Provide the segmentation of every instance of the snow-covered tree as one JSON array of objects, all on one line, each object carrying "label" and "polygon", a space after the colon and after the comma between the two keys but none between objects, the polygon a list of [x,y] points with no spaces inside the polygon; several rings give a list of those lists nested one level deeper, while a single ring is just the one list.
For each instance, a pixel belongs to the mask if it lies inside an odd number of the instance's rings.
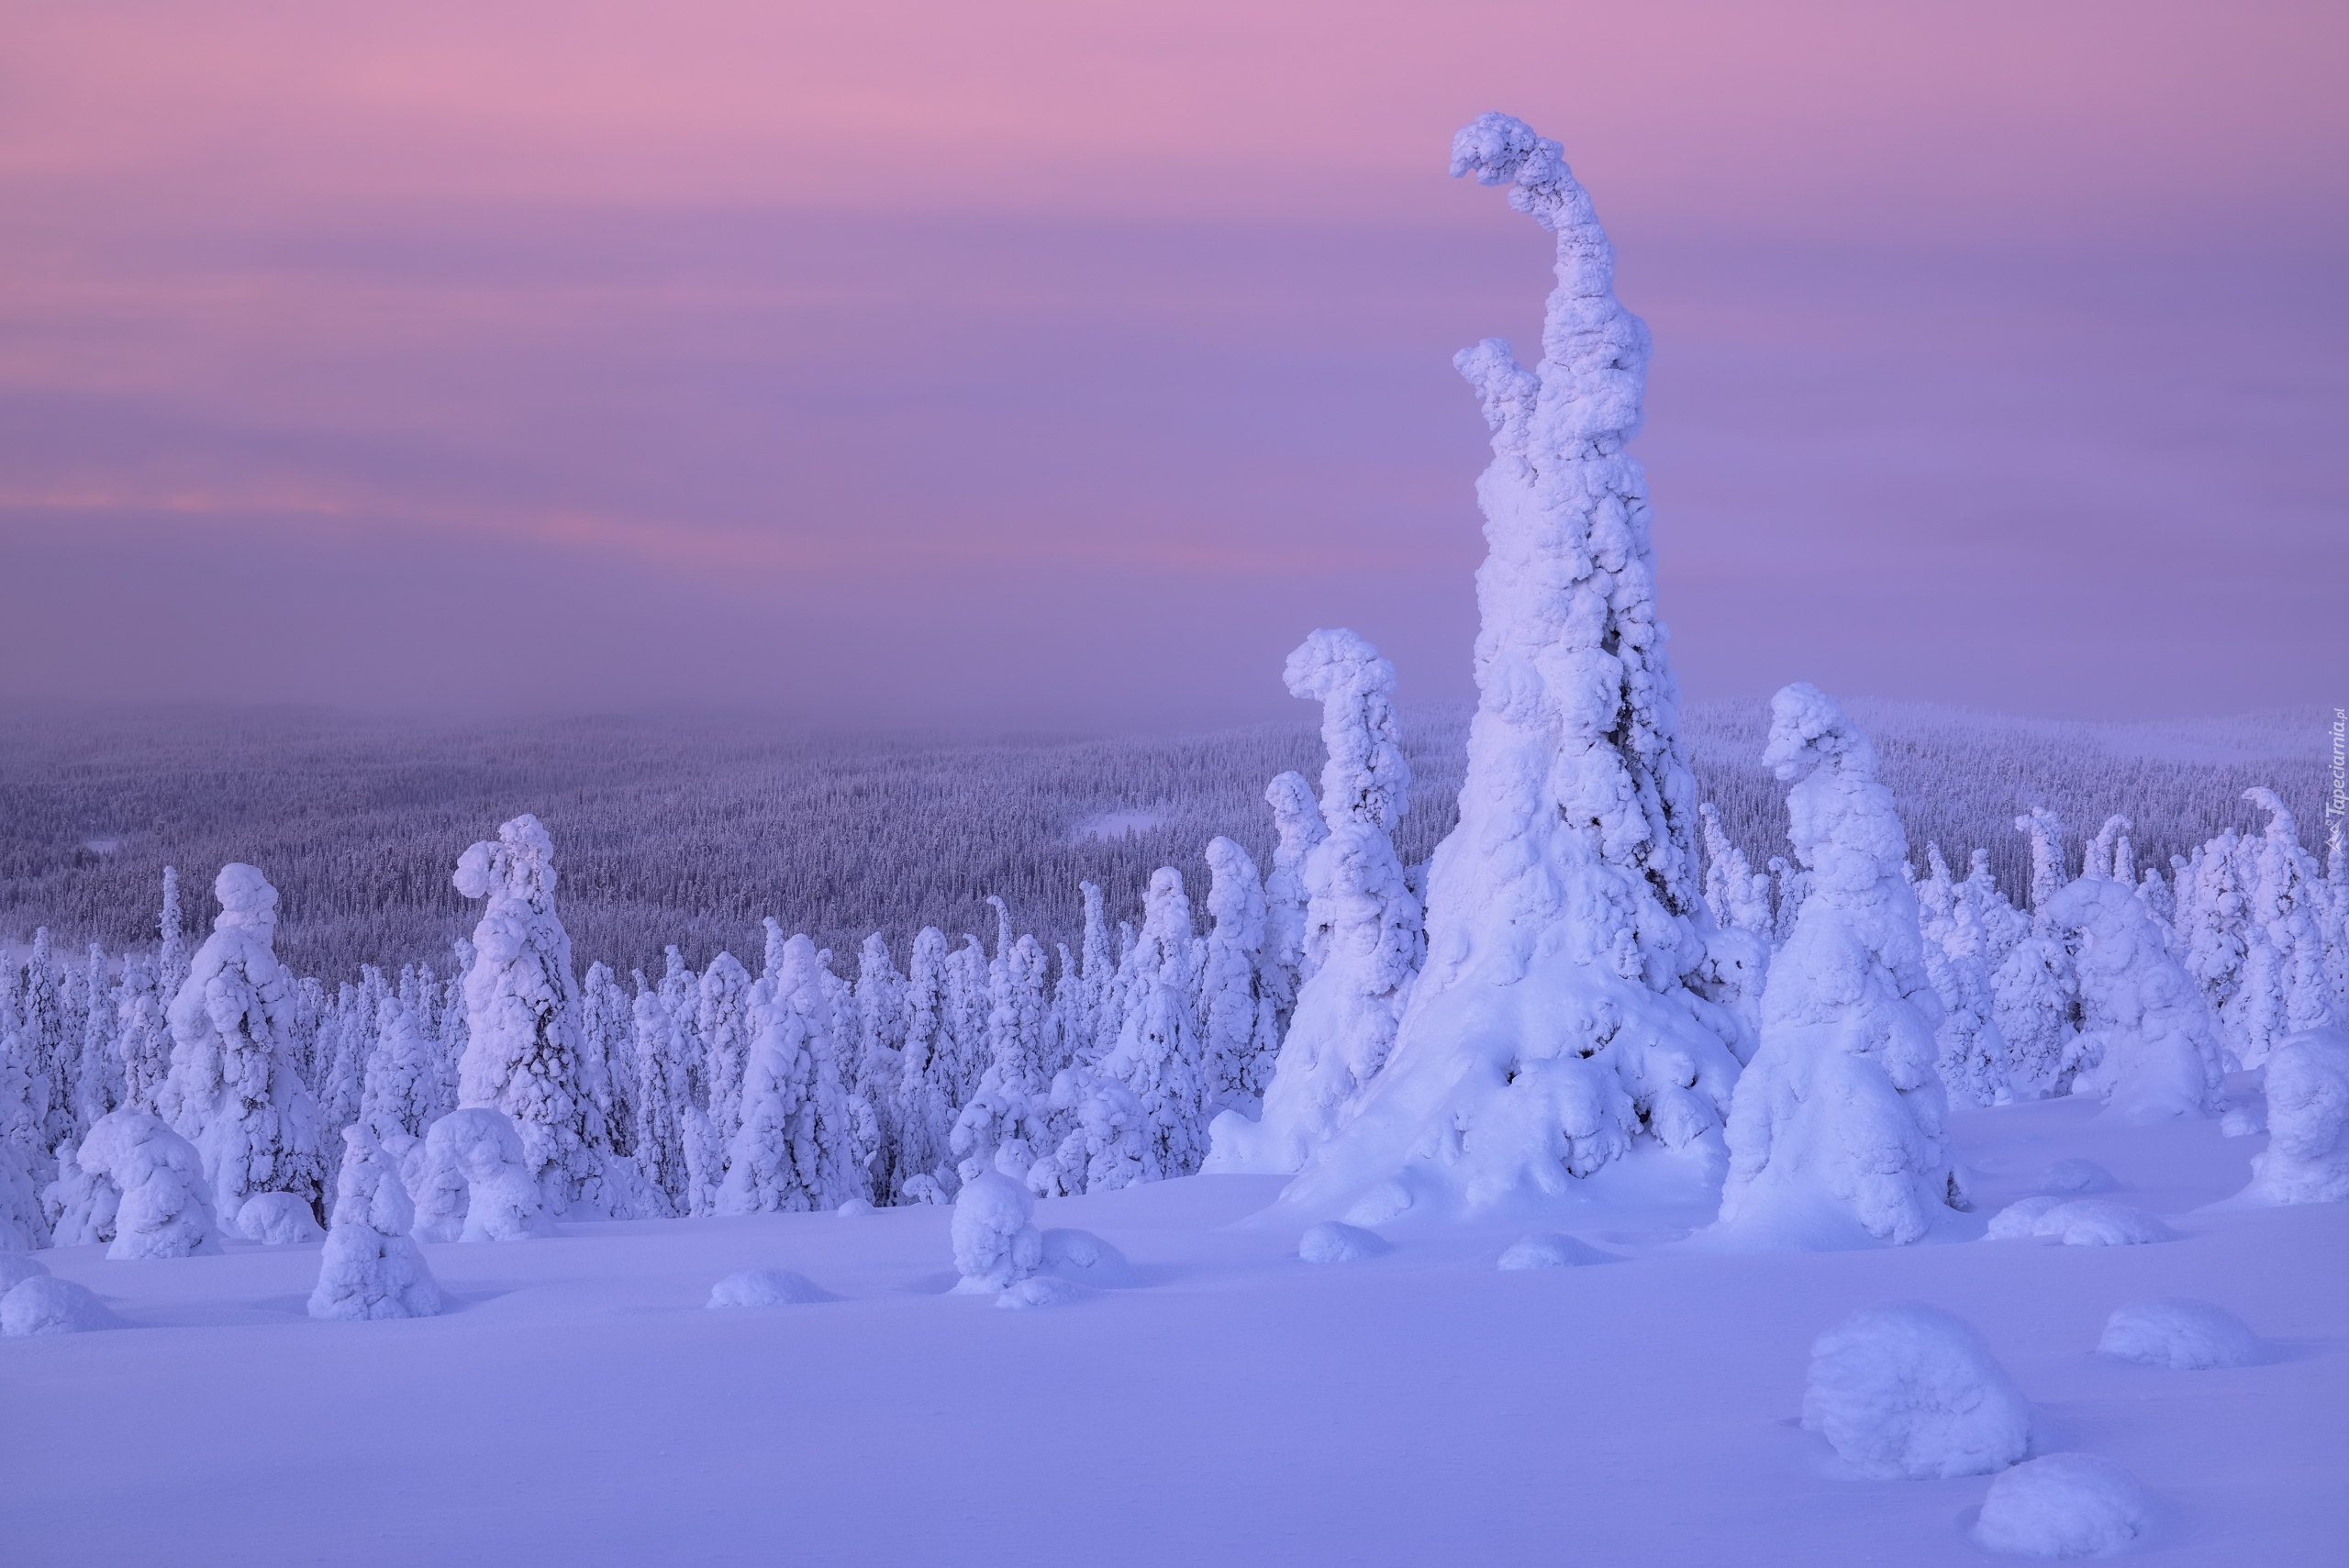
[{"label": "snow-covered tree", "polygon": [[990,1010],[990,965],[977,937],[966,933],[963,946],[948,954],[944,965],[943,1009],[948,1047],[943,1055],[950,1075],[952,1104],[958,1107],[973,1095],[988,1062],[987,1021]]},{"label": "snow-covered tree", "polygon": [[1726,929],[1749,931],[1768,941],[1774,929],[1770,875],[1753,872],[1744,852],[1733,843],[1720,827],[1718,807],[1707,802],[1699,806],[1705,851],[1704,898],[1717,924]]},{"label": "snow-covered tree", "polygon": [[1108,1072],[1074,1063],[1054,1076],[1051,1102],[1068,1129],[1052,1156],[1030,1166],[1027,1184],[1030,1190],[1047,1197],[1106,1192],[1162,1178],[1152,1122],[1138,1095]]},{"label": "snow-covered tree", "polygon": [[459,1106],[495,1108],[515,1123],[526,1162],[550,1216],[631,1217],[644,1195],[641,1176],[605,1145],[585,1070],[578,992],[568,936],[555,909],[556,871],[551,837],[534,816],[525,814],[502,825],[497,840],[475,843],[460,860],[454,884],[465,897],[486,899],[486,908],[472,938],[476,956],[465,981],[468,1045],[460,1067]]},{"label": "snow-covered tree", "polygon": [[875,1162],[884,1192],[894,1190],[896,1102],[907,1031],[907,979],[897,971],[887,942],[878,931],[869,934],[860,948],[858,978],[852,994],[859,1059],[858,1084],[881,1121],[882,1148]]},{"label": "snow-covered tree", "polygon": [[1114,951],[1105,917],[1102,891],[1095,883],[1080,883],[1083,914],[1078,968],[1072,989],[1073,1003],[1063,1019],[1072,1049],[1078,1059],[1090,1063],[1114,1041],[1120,1020],[1115,1017],[1114,989],[1119,956]]},{"label": "snow-covered tree", "polygon": [[[1990,940],[1985,929],[1978,905],[1951,885],[1945,917],[1926,924],[1923,951],[1928,976],[1943,1006],[1943,1018],[1937,1028],[1937,1070],[1953,1106],[1976,1108],[2012,1098],[2010,1051],[1997,1023],[1996,995],[1989,959]],[[1947,884],[1947,872],[1933,856],[1942,884]]]},{"label": "snow-covered tree", "polygon": [[406,1183],[416,1208],[413,1235],[425,1241],[491,1242],[536,1239],[553,1233],[543,1200],[544,1183],[532,1168],[522,1135],[511,1118],[493,1106],[462,1106],[439,1118],[429,1128],[414,1176]]},{"label": "snow-covered tree", "polygon": [[[117,1260],[184,1257],[219,1253],[219,1227],[210,1195],[219,1187],[196,1148],[155,1117],[124,1108],[101,1118],[83,1140],[74,1158],[81,1170],[107,1183],[119,1196],[114,1214],[114,1237],[106,1256]],[[206,967],[201,951],[191,973],[200,975]]]},{"label": "snow-covered tree", "polygon": [[[1045,993],[1046,960],[1033,936],[1021,936],[992,976],[993,995],[989,1023],[991,1059],[975,1092],[958,1115],[950,1144],[962,1173],[1000,1168],[999,1151],[1017,1140],[1024,1151],[1043,1152],[1053,1059],[1058,1054],[1057,1026]],[[1028,1162],[1020,1159],[1016,1176],[1025,1177]]]},{"label": "snow-covered tree", "polygon": [[2349,1030],[2324,1029],[2289,1038],[2274,1049],[2264,1077],[2270,1142],[2253,1161],[2253,1181],[2236,1201],[2254,1205],[2273,1206],[2349,1201]]},{"label": "snow-covered tree", "polygon": [[2071,1065],[2076,1092],[2094,1092],[2124,1118],[2138,1122],[2214,1114],[2222,1070],[2216,1034],[2200,995],[2165,945],[2150,913],[2124,881],[2088,875],[2056,892],[2048,905],[2049,921],[2066,937],[2081,1016]]},{"label": "snow-covered tree", "polygon": [[1798,683],[1776,694],[1765,763],[1788,783],[1789,839],[1811,879],[1793,935],[1773,963],[1763,998],[1761,1045],[1737,1084],[1726,1134],[1731,1159],[1721,1207],[1722,1229],[1779,1246],[1835,1246],[1855,1238],[1902,1244],[1926,1240],[1952,1207],[1965,1207],[1951,1164],[1943,1090],[1935,1071],[1938,1001],[1928,980],[1916,900],[1901,873],[1907,845],[1889,792],[1876,780],[1874,749],[1863,732],[1818,688]]},{"label": "snow-covered tree", "polygon": [[127,1084],[119,1047],[121,1027],[119,996],[106,955],[99,943],[88,946],[83,989],[83,1012],[79,1049],[76,1053],[73,1088],[77,1124],[85,1127],[127,1103]]},{"label": "snow-covered tree", "polygon": [[308,1303],[308,1315],[320,1319],[389,1319],[438,1315],[441,1303],[439,1290],[410,1233],[415,1211],[394,1162],[364,1122],[343,1129],[346,1150],[339,1175],[331,1224],[322,1248],[320,1274]]},{"label": "snow-covered tree", "polygon": [[1191,972],[1194,935],[1190,907],[1178,871],[1163,866],[1153,873],[1145,899],[1145,925],[1120,968],[1118,991],[1123,1023],[1116,1047],[1102,1060],[1100,1072],[1123,1083],[1139,1102],[1147,1126],[1152,1162],[1162,1178],[1197,1172],[1207,1149],[1205,1062],[1193,1005],[1196,989]]},{"label": "snow-covered tree", "polygon": [[907,1023],[892,1121],[898,1140],[896,1175],[901,1192],[905,1182],[918,1176],[942,1183],[951,1170],[951,1136],[958,1106],[947,1033],[946,973],[948,951],[945,938],[936,928],[924,928],[914,940],[905,998]]},{"label": "snow-covered tree", "polygon": [[1264,947],[1260,967],[1262,990],[1274,1006],[1273,1033],[1275,1046],[1285,1037],[1299,987],[1308,974],[1307,924],[1309,898],[1305,868],[1309,854],[1329,834],[1310,786],[1301,774],[1286,771],[1272,779],[1264,796],[1273,812],[1276,841],[1271,871],[1264,880],[1265,918]]},{"label": "snow-covered tree", "polygon": [[640,971],[635,973],[638,990],[632,1006],[634,1051],[637,1069],[632,1144],[639,1171],[660,1195],[666,1213],[683,1214],[690,1211],[692,1195],[681,1113],[689,1101],[684,1069],[685,1044],[662,995],[648,986]]},{"label": "snow-covered tree", "polygon": [[1528,372],[1491,339],[1454,361],[1481,396],[1496,457],[1477,485],[1491,554],[1478,574],[1477,711],[1472,722],[1458,825],[1436,851],[1428,873],[1427,958],[1382,1073],[1346,1127],[1320,1149],[1282,1200],[1292,1211],[1343,1212],[1375,1188],[1383,1209],[1418,1203],[1474,1211],[1525,1192],[1558,1191],[1624,1153],[1640,1136],[1684,1146],[1717,1129],[1737,1073],[1738,1020],[1690,988],[1708,955],[1692,917],[1700,905],[1695,790],[1677,732],[1677,695],[1657,613],[1645,474],[1625,448],[1639,428],[1649,333],[1613,296],[1611,247],[1554,143],[1508,116],[1485,115],[1454,139],[1453,169],[1509,190],[1509,203],[1555,235],[1557,288],[1549,298],[1542,364]]},{"label": "snow-covered tree", "polygon": [[740,1127],[741,1086],[755,1023],[749,1004],[753,981],[742,964],[729,952],[720,951],[702,973],[696,1005],[698,1029],[705,1053],[703,1077],[707,1086],[708,1119],[721,1147]]},{"label": "snow-covered tree", "polygon": [[865,1197],[875,1130],[868,1105],[841,1086],[834,1063],[837,1020],[820,976],[821,958],[808,938],[796,934],[784,945],[768,995],[760,1002],[757,1029],[744,1083],[742,1124],[728,1149],[724,1182],[715,1202],[718,1213],[792,1212],[834,1207],[852,1197]]},{"label": "snow-covered tree", "polygon": [[366,1062],[358,1117],[377,1140],[421,1139],[436,1115],[432,1102],[432,1064],[429,1048],[399,995],[385,995],[378,1004],[374,1045]]},{"label": "snow-covered tree", "polygon": [[1404,876],[1390,834],[1405,806],[1409,780],[1392,709],[1393,666],[1352,631],[1317,631],[1291,655],[1286,673],[1292,694],[1322,701],[1326,759],[1319,814],[1329,830],[1304,863],[1308,895],[1305,978],[1256,1120],[1234,1111],[1216,1119],[1213,1171],[1293,1173],[1341,1124],[1387,1059],[1421,954],[1420,908]]},{"label": "snow-covered tree", "polygon": [[1262,977],[1267,905],[1254,863],[1239,844],[1220,835],[1208,842],[1205,856],[1211,875],[1208,906],[1211,926],[1200,951],[1198,1016],[1202,1029],[1210,1115],[1229,1109],[1252,1118],[1259,1111],[1278,1050],[1277,1003],[1264,989]]},{"label": "snow-covered tree", "polygon": [[2014,1098],[2040,1098],[2066,1092],[2076,1056],[2077,983],[2067,949],[2050,923],[2049,906],[2065,881],[2059,822],[2051,811],[2038,807],[2016,818],[2016,828],[2029,836],[2032,846],[2031,916],[2028,929],[2013,941],[1992,977],[1993,1021],[2009,1049],[2009,1084]]},{"label": "snow-covered tree", "polygon": [[[126,958],[117,1011],[119,1029],[117,1052],[124,1074],[123,1105],[152,1113],[156,1092],[169,1073],[172,1041],[165,1013],[172,992],[161,989],[161,964],[134,954]],[[184,958],[177,966],[184,976]]]},{"label": "snow-covered tree", "polygon": [[325,1173],[319,1114],[291,1060],[293,984],[273,951],[278,895],[261,872],[249,864],[230,863],[216,878],[215,894],[222,907],[212,932],[193,957],[186,978],[167,1010],[173,1046],[169,1074],[156,1095],[157,1112],[174,1132],[195,1147],[200,1156],[213,1213],[226,1218],[238,1214],[250,1195],[273,1191],[292,1193],[320,1207]]},{"label": "snow-covered tree", "polygon": [[2246,953],[2243,983],[2232,1006],[2237,1054],[2247,1068],[2261,1064],[2278,1039],[2330,1026],[2334,1020],[2324,952],[2323,918],[2328,904],[2322,871],[2298,841],[2296,818],[2272,789],[2253,788],[2243,797],[2270,817],[2264,833],[2243,841]]},{"label": "snow-covered tree", "polygon": [[633,996],[609,966],[598,961],[591,964],[581,981],[579,998],[582,1084],[588,1104],[587,1125],[603,1129],[590,1142],[600,1141],[634,1162],[638,1154],[635,1131],[638,1067],[634,1045],[635,1019]]}]

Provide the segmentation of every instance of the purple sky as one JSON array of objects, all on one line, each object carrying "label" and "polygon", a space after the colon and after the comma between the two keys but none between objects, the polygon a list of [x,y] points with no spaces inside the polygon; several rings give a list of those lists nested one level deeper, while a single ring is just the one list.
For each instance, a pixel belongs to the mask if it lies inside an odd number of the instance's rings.
[{"label": "purple sky", "polygon": [[2098,717],[2349,700],[2349,520],[2343,10],[2337,5],[1707,5],[1006,6],[28,5],[0,4],[0,696],[289,700],[402,709],[751,706],[823,720],[1157,728],[1287,714],[1281,658],[1315,624],[1352,624],[1397,660],[1407,697],[1467,695],[1483,428],[1450,353],[1486,334],[1531,347],[1548,275],[1545,235],[1442,167],[1454,127],[1497,106],[1560,139],[1618,242],[1620,294],[1656,330],[1646,436],[1667,621],[1689,695],[1757,694],[1802,677],[1837,691]]}]

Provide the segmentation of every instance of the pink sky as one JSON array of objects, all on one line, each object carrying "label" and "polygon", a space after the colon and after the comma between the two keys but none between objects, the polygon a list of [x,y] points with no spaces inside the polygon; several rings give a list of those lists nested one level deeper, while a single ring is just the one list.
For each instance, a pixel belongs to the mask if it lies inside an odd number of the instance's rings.
[{"label": "pink sky", "polygon": [[419,708],[750,705],[826,720],[1163,727],[1281,714],[1280,658],[1314,624],[1353,624],[1397,659],[1408,695],[1465,695],[1483,429],[1449,353],[1486,334],[1531,344],[1546,281],[1545,236],[1442,168],[1452,129],[1485,107],[1506,107],[1562,141],[1618,241],[1622,295],[1656,329],[1647,436],[1667,619],[1690,695],[1762,693],[1787,680],[2023,711],[2136,715],[2343,700],[2344,515],[2344,12],[2336,5],[1277,6],[27,5],[0,6],[0,694],[82,700],[230,698]]}]

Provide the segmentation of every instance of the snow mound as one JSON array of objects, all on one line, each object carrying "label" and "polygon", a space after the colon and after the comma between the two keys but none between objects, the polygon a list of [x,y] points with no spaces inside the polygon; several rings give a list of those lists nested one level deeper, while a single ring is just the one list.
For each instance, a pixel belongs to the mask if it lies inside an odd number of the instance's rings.
[{"label": "snow mound", "polygon": [[2276,1046],[2266,1067],[2266,1122],[2270,1139],[2267,1149],[2253,1160],[2254,1180],[2238,1200],[2259,1207],[2349,1200],[2349,1030],[2324,1028],[2295,1036]]},{"label": "snow mound", "polygon": [[2076,1194],[2099,1193],[2112,1190],[2119,1184],[2108,1170],[2094,1162],[2084,1159],[2067,1159],[2050,1165],[2043,1177],[2043,1189],[2048,1193]]},{"label": "snow mound", "polygon": [[4,1295],[27,1279],[48,1276],[49,1272],[44,1264],[28,1253],[17,1251],[0,1251],[0,1295]]},{"label": "snow mound", "polygon": [[2149,1244],[2175,1240],[2175,1235],[2161,1220],[2141,1209],[2098,1200],[2076,1200],[2059,1205],[2041,1215],[2034,1227],[2034,1235],[2057,1237],[2063,1244],[2076,1246],[2110,1246]]},{"label": "snow mound", "polygon": [[1995,1472],[2021,1460],[2029,1447],[2030,1407],[1975,1329],[1960,1318],[1922,1302],[1898,1302],[1865,1309],[1816,1340],[1805,1394],[1802,1425],[1823,1435],[1842,1459],[1871,1478],[1946,1478]]},{"label": "snow mound", "polygon": [[710,1308],[769,1307],[828,1302],[840,1299],[798,1273],[777,1269],[757,1269],[740,1272],[723,1278],[713,1287],[707,1307]]},{"label": "snow mound", "polygon": [[0,1298],[0,1335],[17,1337],[90,1331],[120,1326],[118,1321],[85,1286],[44,1273],[19,1281]]},{"label": "snow mound", "polygon": [[1525,1270],[1579,1266],[1617,1261],[1613,1256],[1590,1246],[1571,1236],[1555,1233],[1537,1233],[1521,1238],[1500,1255],[1497,1266],[1503,1270]]},{"label": "snow mound", "polygon": [[308,1201],[293,1193],[272,1192],[254,1195],[244,1203],[236,1215],[236,1229],[248,1240],[268,1245],[293,1245],[323,1241],[325,1233],[317,1223]]},{"label": "snow mound", "polygon": [[1039,1273],[1098,1288],[1119,1288],[1133,1286],[1140,1282],[1125,1257],[1116,1247],[1087,1231],[1070,1228],[1043,1230]]},{"label": "snow mound", "polygon": [[1390,1244],[1375,1232],[1338,1221],[1325,1221],[1306,1229],[1298,1244],[1298,1257],[1308,1262],[1324,1264],[1351,1262],[1375,1257],[1390,1250]]},{"label": "snow mound", "polygon": [[2041,1195],[2024,1198],[2004,1208],[1990,1219],[1986,1239],[1993,1240],[2027,1240],[2041,1234],[2037,1224],[2046,1214],[2073,1201],[2060,1196]]},{"label": "snow mound", "polygon": [[2221,1118],[2221,1130],[2223,1137],[2235,1138],[2259,1135],[2268,1131],[2265,1106],[2258,1104],[2231,1106]]},{"label": "snow mound", "polygon": [[994,1294],[1035,1273],[1042,1259],[1042,1237],[1030,1221],[1034,1200],[1023,1186],[997,1172],[983,1172],[963,1185],[955,1200],[951,1229],[955,1263],[962,1277],[954,1289],[957,1294]]},{"label": "snow mound", "polygon": [[2086,1453],[2055,1453],[2015,1466],[1993,1480],[1973,1533],[1974,1541],[1987,1550],[2016,1556],[2052,1559],[2112,1555],[2128,1548],[2146,1530],[2148,1507],[2134,1479],[2109,1462]]},{"label": "snow mound", "polygon": [[2267,1359],[2265,1346],[2238,1318],[2211,1304],[2189,1299],[2158,1299],[2124,1306],[2111,1315],[2099,1346],[2100,1353],[2143,1364],[2179,1370],[2200,1370],[2250,1365]]},{"label": "snow mound", "polygon": [[851,1196],[841,1204],[835,1211],[839,1218],[858,1218],[877,1212],[874,1205],[863,1197]]},{"label": "snow mound", "polygon": [[1097,1293],[1085,1284],[1064,1277],[1041,1274],[1017,1281],[997,1296],[996,1307],[1006,1309],[1031,1309],[1069,1305],[1092,1297]]}]

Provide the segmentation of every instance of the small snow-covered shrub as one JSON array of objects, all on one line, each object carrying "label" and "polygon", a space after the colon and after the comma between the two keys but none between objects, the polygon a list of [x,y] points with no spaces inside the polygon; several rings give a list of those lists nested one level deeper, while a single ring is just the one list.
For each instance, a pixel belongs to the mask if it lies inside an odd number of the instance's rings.
[{"label": "small snow-covered shrub", "polygon": [[1040,1274],[1013,1283],[997,1296],[996,1305],[999,1308],[1019,1310],[1063,1306],[1087,1299],[1097,1294],[1093,1288],[1071,1279],[1052,1274]]},{"label": "small snow-covered shrub", "polygon": [[1318,1223],[1305,1231],[1298,1243],[1298,1257],[1308,1263],[1326,1264],[1352,1262],[1377,1256],[1390,1250],[1390,1244],[1375,1232],[1338,1221]]},{"label": "small snow-covered shrub", "polygon": [[964,1184],[955,1200],[951,1228],[955,1263],[962,1277],[955,1289],[958,1294],[995,1294],[1035,1273],[1041,1261],[1042,1238],[1030,1221],[1034,1199],[1022,1186],[998,1173],[985,1171]]},{"label": "small snow-covered shrub", "polygon": [[83,1285],[45,1274],[21,1280],[0,1297],[0,1335],[21,1337],[96,1330],[118,1326],[118,1320]]},{"label": "small snow-covered shrub", "polygon": [[2098,1348],[2101,1353],[2127,1361],[2177,1370],[2200,1370],[2253,1364],[2266,1359],[2266,1347],[2238,1318],[2210,1303],[2188,1299],[2158,1299],[2124,1306],[2111,1315]]},{"label": "small snow-covered shrub", "polygon": [[708,1308],[755,1307],[829,1302],[840,1299],[796,1272],[776,1269],[757,1269],[740,1272],[721,1279],[712,1289],[707,1304]]},{"label": "small snow-covered shrub", "polygon": [[2111,1555],[2129,1548],[2148,1528],[2148,1505],[2136,1482],[2119,1467],[2091,1454],[2054,1453],[2014,1466],[1993,1480],[1973,1533],[1975,1543],[1993,1551],[2043,1560]]},{"label": "small snow-covered shrub", "polygon": [[1040,1273],[1098,1288],[1121,1288],[1140,1283],[1119,1249],[1083,1229],[1055,1229],[1042,1231]]},{"label": "small snow-covered shrub", "polygon": [[870,1215],[876,1212],[875,1206],[866,1198],[852,1196],[841,1203],[835,1212],[839,1218],[851,1218]]},{"label": "small snow-covered shrub", "polygon": [[307,1309],[312,1318],[334,1320],[379,1320],[435,1316],[441,1310],[441,1296],[410,1232],[414,1225],[414,1208],[395,1165],[365,1122],[354,1123],[344,1129],[346,1153],[339,1173],[332,1224],[322,1250],[320,1273]]},{"label": "small snow-covered shrub", "polygon": [[473,1106],[455,1110],[437,1120],[428,1131],[417,1191],[413,1194],[417,1214],[414,1234],[420,1240],[476,1242],[530,1239],[552,1233],[540,1204],[541,1188],[526,1164],[525,1145],[514,1122],[494,1107]]},{"label": "small snow-covered shrub", "polygon": [[2296,1035],[2275,1047],[2266,1067],[2266,1119],[2270,1139],[2267,1149],[2253,1160],[2254,1179],[2242,1195],[2243,1202],[2276,1206],[2349,1200],[2349,1029],[2324,1029]]},{"label": "small snow-covered shrub", "polygon": [[2034,1225],[2034,1235],[2055,1237],[2067,1246],[2110,1246],[2148,1244],[2174,1240],[2174,1234],[2161,1220],[2141,1209],[2098,1200],[2076,1200],[2058,1205],[2041,1215]]},{"label": "small snow-covered shrub", "polygon": [[326,1233],[318,1227],[307,1199],[293,1193],[273,1192],[255,1195],[247,1200],[237,1215],[237,1231],[248,1240],[269,1245],[295,1245],[322,1240]]},{"label": "small snow-covered shrub", "polygon": [[217,1253],[221,1251],[208,1184],[196,1148],[156,1118],[126,1108],[109,1113],[95,1123],[77,1151],[81,1169],[106,1180],[121,1195],[115,1216],[115,1238],[107,1252],[108,1259],[173,1258]]},{"label": "small snow-covered shrub", "polygon": [[2072,1201],[2060,1196],[2041,1195],[2023,1198],[2003,1209],[1990,1219],[1986,1239],[1994,1240],[2028,1240],[2040,1234],[2037,1226],[2043,1216]]},{"label": "small snow-covered shrub", "polygon": [[1497,1266],[1503,1270],[1526,1270],[1579,1266],[1617,1261],[1614,1257],[1568,1235],[1553,1233],[1531,1234],[1515,1242],[1500,1255]]},{"label": "small snow-covered shrub", "polygon": [[2087,1159],[2069,1159],[2053,1163],[2044,1173],[2042,1185],[2044,1191],[2051,1193],[2094,1193],[2110,1191],[2119,1184],[2105,1167]]},{"label": "small snow-covered shrub", "polygon": [[1843,1460],[1872,1478],[1945,1478],[1994,1472],[2014,1463],[2028,1451],[2031,1413],[2026,1401],[1970,1325],[1940,1308],[1913,1300],[1866,1308],[1820,1337],[1814,1345],[1804,1401],[1802,1426],[1823,1436]]}]

